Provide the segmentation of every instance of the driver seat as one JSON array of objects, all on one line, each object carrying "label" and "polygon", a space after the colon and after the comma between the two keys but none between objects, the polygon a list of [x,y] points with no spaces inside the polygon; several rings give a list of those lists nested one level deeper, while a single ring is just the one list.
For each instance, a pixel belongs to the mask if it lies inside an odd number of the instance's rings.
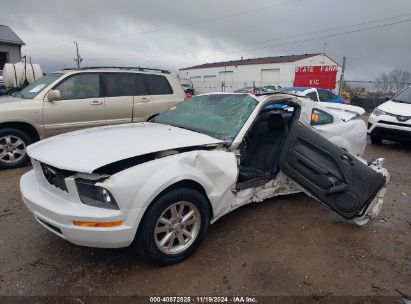
[{"label": "driver seat", "polygon": [[270,111],[261,115],[256,125],[252,127],[247,144],[245,156],[243,164],[240,167],[240,181],[249,180],[255,178],[268,177],[278,172],[278,161],[281,144],[286,133],[287,129],[287,125],[282,114],[277,112]]}]

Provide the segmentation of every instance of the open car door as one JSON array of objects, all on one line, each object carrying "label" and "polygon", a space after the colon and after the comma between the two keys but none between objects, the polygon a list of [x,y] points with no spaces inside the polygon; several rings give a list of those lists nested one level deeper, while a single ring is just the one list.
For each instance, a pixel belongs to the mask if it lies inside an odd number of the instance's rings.
[{"label": "open car door", "polygon": [[358,224],[364,224],[369,219],[362,223],[356,222],[355,219],[363,220],[364,217],[375,204],[376,200],[380,197],[379,208],[381,208],[382,202],[379,192],[385,185],[386,177],[343,149],[335,145],[300,122],[295,121],[292,125],[289,133],[284,143],[280,156],[280,169],[288,176],[313,196],[346,219],[353,220]]}]

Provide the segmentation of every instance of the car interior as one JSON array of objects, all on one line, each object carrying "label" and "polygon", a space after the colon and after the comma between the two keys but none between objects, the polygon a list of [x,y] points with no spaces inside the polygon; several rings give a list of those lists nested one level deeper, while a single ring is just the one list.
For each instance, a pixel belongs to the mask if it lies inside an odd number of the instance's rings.
[{"label": "car interior", "polygon": [[261,185],[274,178],[279,170],[279,156],[282,145],[288,133],[291,122],[295,115],[294,108],[284,108],[273,106],[275,104],[269,104],[263,109],[245,137],[240,147],[240,158],[239,175],[237,183],[237,190],[241,190]]}]

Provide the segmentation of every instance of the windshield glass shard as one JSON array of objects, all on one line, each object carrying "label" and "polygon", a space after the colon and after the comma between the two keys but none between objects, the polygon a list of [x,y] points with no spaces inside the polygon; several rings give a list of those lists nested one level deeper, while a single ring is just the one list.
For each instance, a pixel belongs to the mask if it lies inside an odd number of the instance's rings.
[{"label": "windshield glass shard", "polygon": [[197,96],[180,103],[157,116],[154,120],[155,123],[166,124],[202,133],[226,142],[231,144],[259,102],[248,94],[211,94],[213,95]]}]

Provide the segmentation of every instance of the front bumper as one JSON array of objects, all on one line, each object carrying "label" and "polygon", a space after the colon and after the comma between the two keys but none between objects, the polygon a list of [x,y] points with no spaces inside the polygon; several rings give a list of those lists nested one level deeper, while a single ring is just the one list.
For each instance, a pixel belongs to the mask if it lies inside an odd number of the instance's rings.
[{"label": "front bumper", "polygon": [[[68,241],[78,245],[91,247],[112,248],[126,247],[131,244],[135,236],[138,224],[144,212],[143,208],[130,209],[126,210],[112,210],[94,207],[75,202],[60,194],[58,189],[54,189],[53,186],[48,187],[37,180],[34,170],[32,170],[23,175],[20,181],[20,186],[23,200],[34,216],[39,223],[50,231]],[[123,221],[122,226],[106,228],[74,226],[73,221],[102,222]]]},{"label": "front bumper", "polygon": [[372,136],[379,137],[385,139],[396,141],[411,141],[411,121],[404,122],[400,122],[393,116],[385,115],[377,116],[371,113],[368,123],[368,133]]}]

